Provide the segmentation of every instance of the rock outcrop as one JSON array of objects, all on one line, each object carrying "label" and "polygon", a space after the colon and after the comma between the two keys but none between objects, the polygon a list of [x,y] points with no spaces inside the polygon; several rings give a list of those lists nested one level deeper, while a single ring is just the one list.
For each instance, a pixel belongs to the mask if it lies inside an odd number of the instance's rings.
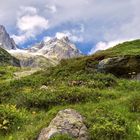
[{"label": "rock outcrop", "polygon": [[0,47],[6,50],[16,49],[17,47],[17,46],[12,38],[10,38],[10,37],[6,30],[4,26],[0,25]]},{"label": "rock outcrop", "polygon": [[36,140],[48,140],[52,137],[58,134],[68,134],[70,136],[79,140],[87,140],[88,138],[87,133],[87,129],[83,122],[83,117],[78,113],[74,110],[72,109],[64,109],[66,110],[59,111],[56,117],[51,121],[50,125],[46,128],[42,129],[41,134],[40,132],[38,139]]},{"label": "rock outcrop", "polygon": [[98,71],[100,72],[111,73],[119,77],[124,77],[133,78],[138,76],[136,75],[140,73],[140,57],[139,55],[135,56],[131,56],[127,55],[129,56],[120,56],[109,58],[103,59],[103,60],[99,62],[98,67]]},{"label": "rock outcrop", "polygon": [[44,41],[38,44],[37,44],[29,49],[29,52],[36,53],[37,53],[46,57],[49,58],[58,60],[71,58],[80,56],[82,55],[80,51],[78,50],[74,44],[69,41],[68,37],[62,37],[64,38],[60,39],[55,38],[45,42]]}]

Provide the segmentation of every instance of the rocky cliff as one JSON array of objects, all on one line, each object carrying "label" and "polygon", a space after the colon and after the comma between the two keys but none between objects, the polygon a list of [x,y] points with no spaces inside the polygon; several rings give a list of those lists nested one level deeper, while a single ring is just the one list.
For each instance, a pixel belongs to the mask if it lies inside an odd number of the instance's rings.
[{"label": "rocky cliff", "polygon": [[4,26],[0,25],[0,47],[6,50],[16,49],[17,47],[17,46],[12,38],[10,38],[10,37],[6,30]]}]

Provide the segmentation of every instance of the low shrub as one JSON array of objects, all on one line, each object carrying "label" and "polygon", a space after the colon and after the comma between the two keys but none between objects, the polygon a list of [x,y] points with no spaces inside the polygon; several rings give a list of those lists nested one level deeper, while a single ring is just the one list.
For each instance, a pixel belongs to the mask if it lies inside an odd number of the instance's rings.
[{"label": "low shrub", "polygon": [[119,114],[112,113],[108,112],[104,112],[102,109],[101,113],[99,110],[92,113],[93,118],[90,120],[92,123],[91,122],[89,126],[90,136],[91,140],[120,140],[124,139],[127,135],[128,128],[127,127],[127,121]]},{"label": "low shrub", "polygon": [[15,107],[17,106],[11,105],[0,105],[0,133],[2,134],[6,134],[12,132],[12,131],[20,129],[21,126],[23,122],[24,122],[28,119],[27,118],[25,110],[20,110]]},{"label": "low shrub", "polygon": [[129,101],[129,108],[131,112],[140,112],[140,96],[138,93],[137,95],[133,95]]},{"label": "low shrub", "polygon": [[84,88],[76,87],[64,87],[61,89],[62,88],[53,91],[52,92],[50,88],[48,91],[40,90],[34,91],[34,93],[20,93],[20,98],[22,99],[16,100],[17,102],[18,107],[25,107],[30,109],[31,108],[49,109],[51,107],[58,105],[75,104],[79,103],[83,103],[92,101],[96,103],[100,101],[100,97],[102,96],[104,95],[102,95],[93,89]]}]

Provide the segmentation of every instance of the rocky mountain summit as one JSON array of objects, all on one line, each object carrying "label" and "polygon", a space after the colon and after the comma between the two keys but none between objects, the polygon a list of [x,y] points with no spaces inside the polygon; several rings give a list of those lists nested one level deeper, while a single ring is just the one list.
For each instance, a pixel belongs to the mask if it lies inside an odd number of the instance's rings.
[{"label": "rocky mountain summit", "polygon": [[0,25],[0,47],[6,50],[16,49],[17,47],[17,46],[12,38],[10,38],[10,37],[6,30],[4,26]]},{"label": "rocky mountain summit", "polygon": [[49,58],[58,60],[71,58],[81,56],[82,54],[76,47],[73,43],[71,43],[68,37],[64,37],[60,39],[54,38],[55,39],[51,39],[48,41],[43,41],[40,43],[35,45],[28,50],[30,51],[28,52],[37,53],[46,57]]}]

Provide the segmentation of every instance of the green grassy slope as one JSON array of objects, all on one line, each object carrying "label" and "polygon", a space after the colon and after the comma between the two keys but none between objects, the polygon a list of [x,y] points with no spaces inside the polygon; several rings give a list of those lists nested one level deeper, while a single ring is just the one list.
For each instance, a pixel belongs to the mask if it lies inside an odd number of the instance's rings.
[{"label": "green grassy slope", "polygon": [[20,66],[19,60],[18,60],[12,56],[5,50],[1,48],[0,49],[0,65],[11,65]]},{"label": "green grassy slope", "polygon": [[140,55],[140,40],[133,40],[135,41],[130,41],[122,43],[118,45],[116,45],[116,46],[106,50],[97,52],[94,56],[94,57],[103,56],[106,58],[109,57],[117,56],[132,55],[137,56],[135,55]]},{"label": "green grassy slope", "polygon": [[[21,139],[30,140],[34,140],[37,136],[42,128],[47,126],[52,119],[54,118],[58,111],[67,108],[71,108],[75,109],[81,113],[85,118],[85,123],[88,129],[89,133],[90,140],[139,140],[140,138],[140,82],[135,80],[119,79],[114,76],[110,74],[105,74],[97,72],[93,69],[96,67],[97,60],[103,56],[102,53],[104,52],[100,52],[100,57],[97,57],[97,54],[88,57],[84,57],[67,60],[63,60],[58,66],[51,68],[45,71],[41,71],[29,76],[16,80],[7,81],[3,81],[4,84],[0,84],[0,140],[17,140]],[[54,140],[66,140],[71,139],[66,136],[57,136]],[[48,89],[40,89],[42,85],[46,85]],[[114,47],[114,52],[116,49]]]}]

